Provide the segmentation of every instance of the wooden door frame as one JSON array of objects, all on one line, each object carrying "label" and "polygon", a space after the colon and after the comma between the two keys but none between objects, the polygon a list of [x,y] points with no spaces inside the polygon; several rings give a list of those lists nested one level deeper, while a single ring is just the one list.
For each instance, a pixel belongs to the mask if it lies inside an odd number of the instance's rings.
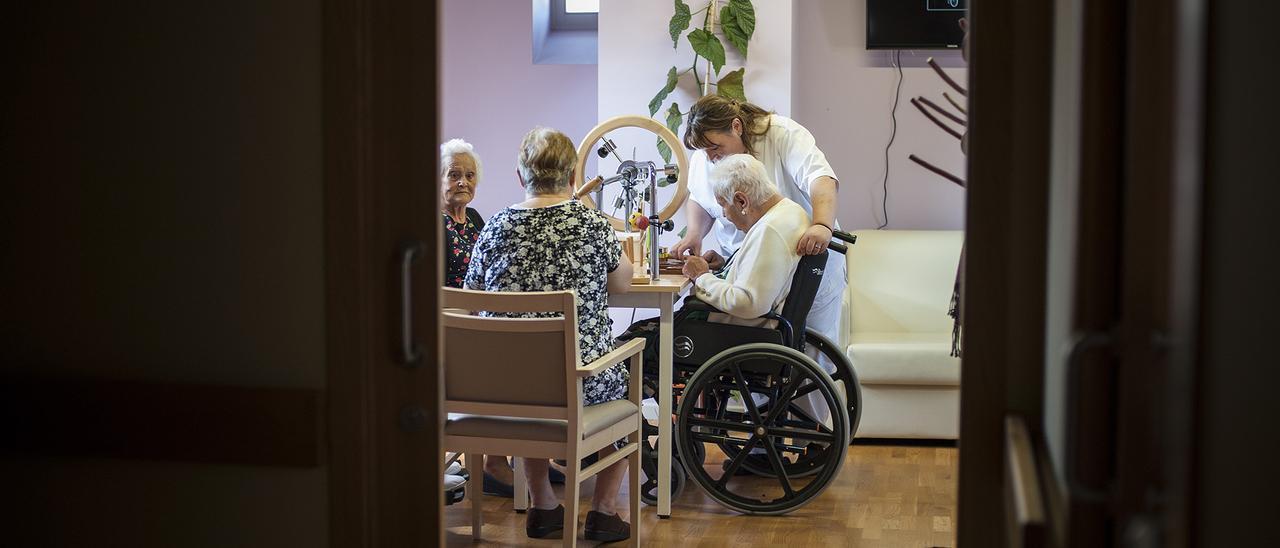
[{"label": "wooden door frame", "polygon": [[1200,307],[1201,297],[1203,192],[1205,182],[1208,19],[1208,0],[1181,0],[1172,3],[1149,0],[1130,0],[1131,9],[1144,15],[1130,22],[1129,129],[1125,258],[1139,267],[1125,270],[1123,308],[1128,311],[1120,332],[1125,369],[1121,372],[1117,474],[1117,511],[1121,520],[1149,519],[1165,546],[1179,548],[1195,544],[1195,446],[1198,435]]},{"label": "wooden door frame", "polygon": [[976,0],[970,4],[969,81],[970,133],[966,219],[966,262],[963,277],[964,351],[961,374],[960,454],[957,545],[964,548],[1005,546],[1004,508],[997,503],[1004,495],[1005,415],[1018,413],[1038,435],[1042,421],[1043,354],[1050,125],[1053,3],[1012,0]]},{"label": "wooden door frame", "polygon": [[[441,270],[437,195],[433,183],[437,169],[437,3],[408,0],[324,0],[323,25],[324,193],[327,379],[328,383],[330,542],[334,547],[427,546],[443,545],[441,436],[442,426],[439,312]],[[426,354],[419,367],[410,368],[395,364],[399,341],[400,288],[398,248],[404,241],[424,242],[427,258],[418,260],[412,271],[414,335]],[[401,413],[415,405],[426,414],[408,414],[402,422]]]}]

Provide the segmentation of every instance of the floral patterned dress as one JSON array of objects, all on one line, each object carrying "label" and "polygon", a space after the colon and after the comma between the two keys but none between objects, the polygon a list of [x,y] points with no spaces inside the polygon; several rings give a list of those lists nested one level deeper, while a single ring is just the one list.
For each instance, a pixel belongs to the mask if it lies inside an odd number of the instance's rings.
[{"label": "floral patterned dress", "polygon": [[468,270],[472,254],[472,250],[485,223],[478,212],[471,208],[466,208],[466,221],[459,224],[447,213],[442,212],[445,256],[445,268],[444,285],[448,287],[461,288]]},{"label": "floral patterned dress", "polygon": [[[464,287],[468,289],[491,291],[540,291],[575,290],[576,296],[581,363],[587,364],[612,350],[612,322],[607,312],[607,275],[619,266],[622,253],[620,244],[611,226],[603,216],[574,200],[555,205],[533,209],[507,208],[491,218],[474,247]],[[584,406],[625,398],[628,374],[622,363],[584,381]]]}]

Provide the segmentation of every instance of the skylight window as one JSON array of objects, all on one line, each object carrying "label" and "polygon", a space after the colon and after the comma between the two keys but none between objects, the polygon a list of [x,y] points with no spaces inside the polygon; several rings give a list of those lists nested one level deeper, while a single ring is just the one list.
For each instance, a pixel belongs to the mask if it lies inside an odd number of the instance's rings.
[{"label": "skylight window", "polygon": [[565,0],[565,13],[599,13],[599,0]]}]

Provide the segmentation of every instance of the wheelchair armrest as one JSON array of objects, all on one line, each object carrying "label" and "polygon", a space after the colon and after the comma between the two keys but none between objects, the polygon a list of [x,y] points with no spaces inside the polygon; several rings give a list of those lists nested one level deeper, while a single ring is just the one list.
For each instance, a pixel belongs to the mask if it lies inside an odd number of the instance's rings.
[{"label": "wheelchair armrest", "polygon": [[[777,322],[778,328],[782,335],[784,342],[787,346],[792,346],[795,339],[793,327],[789,321],[778,313],[771,311],[759,317],[759,319],[773,320]],[[699,311],[723,313],[723,312],[707,303],[698,299],[694,295],[689,295],[682,303],[680,311],[682,317],[690,312]]]},{"label": "wheelchair armrest", "polygon": [[641,338],[635,338],[627,342],[584,366],[580,367],[576,370],[578,377],[589,377],[594,376],[624,360],[638,354],[643,351],[645,344],[645,339]]},{"label": "wheelchair armrest", "polygon": [[708,303],[699,299],[693,295],[689,295],[682,301],[681,308],[681,312],[687,313],[697,311],[724,313]]},{"label": "wheelchair armrest", "polygon": [[758,318],[777,321],[777,329],[781,332],[783,339],[785,345],[789,347],[793,346],[794,339],[794,330],[792,324],[785,318],[779,314],[774,312],[770,312]]}]

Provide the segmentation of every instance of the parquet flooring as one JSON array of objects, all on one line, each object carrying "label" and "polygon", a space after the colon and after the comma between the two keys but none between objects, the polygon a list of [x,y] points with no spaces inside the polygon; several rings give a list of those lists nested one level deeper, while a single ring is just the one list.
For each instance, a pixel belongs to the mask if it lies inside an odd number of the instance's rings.
[{"label": "parquet flooring", "polygon": [[[672,519],[658,520],[652,507],[643,507],[641,525],[643,546],[694,548],[729,546],[831,546],[912,548],[955,545],[957,449],[952,447],[871,445],[850,446],[845,465],[836,481],[813,502],[785,516],[742,516],[718,504],[691,483],[674,502]],[[473,545],[470,533],[470,504],[474,500],[469,493],[465,501],[445,508],[447,546],[557,546],[560,541],[528,539],[524,533],[524,515],[512,512],[512,500],[488,496],[479,497],[484,507],[484,541]],[[580,520],[584,518],[589,505],[590,483],[584,486]],[[582,540],[579,528],[580,545],[589,546],[595,544]],[[707,462],[718,462],[711,454]]]}]

